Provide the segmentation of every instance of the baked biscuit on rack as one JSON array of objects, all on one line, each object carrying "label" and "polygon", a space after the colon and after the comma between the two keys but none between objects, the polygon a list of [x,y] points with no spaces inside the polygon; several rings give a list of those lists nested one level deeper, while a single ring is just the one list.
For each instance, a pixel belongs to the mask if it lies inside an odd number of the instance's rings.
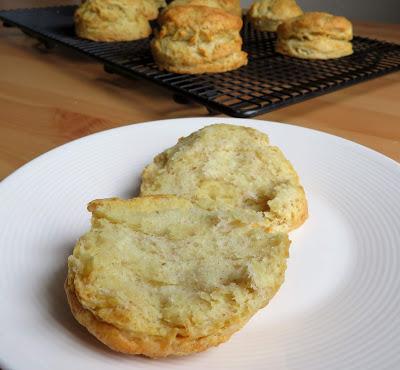
[{"label": "baked biscuit on rack", "polygon": [[351,41],[353,37],[352,25],[350,21],[343,17],[321,12],[310,12],[298,17],[284,21],[278,28],[277,33],[277,38],[276,51],[282,54],[305,59],[330,59],[344,57],[352,54],[353,50]]},{"label": "baked biscuit on rack", "polygon": [[285,20],[302,15],[304,13],[295,0],[261,0],[253,3],[248,11],[247,16],[250,21],[255,28],[261,31],[266,31],[275,32],[280,24]]},{"label": "baked biscuit on rack", "polygon": [[78,7],[75,13],[74,20],[76,33],[79,37],[96,41],[104,41],[108,42],[117,41],[130,41],[148,37],[151,33],[151,28],[148,20],[157,18],[159,13],[158,8],[165,5],[164,0],[87,0]]},{"label": "baked biscuit on rack", "polygon": [[240,35],[240,30],[242,26],[242,19],[232,15],[220,9],[203,6],[189,5],[185,6],[176,6],[168,9],[159,16],[160,31],[156,32],[151,44],[151,48],[154,59],[159,68],[171,72],[185,74],[194,74],[224,72],[236,69],[247,64],[247,54],[242,49],[242,39]]}]

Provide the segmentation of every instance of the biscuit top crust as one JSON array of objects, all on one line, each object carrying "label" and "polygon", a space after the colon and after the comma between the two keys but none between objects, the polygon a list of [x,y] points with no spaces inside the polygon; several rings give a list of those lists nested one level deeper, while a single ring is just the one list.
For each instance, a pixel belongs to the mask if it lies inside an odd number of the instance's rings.
[{"label": "biscuit top crust", "polygon": [[265,18],[275,20],[287,19],[301,15],[303,12],[301,8],[298,5],[295,0],[264,0],[253,3],[248,13],[250,17],[257,18]]},{"label": "biscuit top crust", "polygon": [[131,21],[135,21],[138,16],[143,16],[149,19],[155,19],[158,15],[158,8],[166,6],[165,1],[163,0],[87,0],[79,6],[75,13],[75,22],[84,22],[87,24],[93,24],[93,27],[100,22],[120,22],[122,18]]},{"label": "biscuit top crust", "polygon": [[202,30],[216,33],[224,31],[239,31],[242,26],[242,19],[236,16],[230,14],[220,9],[205,6],[191,5],[186,6],[176,6],[169,9],[162,13],[159,19],[159,24],[166,27],[170,30],[189,29],[200,29]]},{"label": "biscuit top crust", "polygon": [[168,9],[177,6],[188,5],[209,6],[207,7],[217,8],[221,9],[229,13],[237,16],[241,16],[242,10],[240,4],[240,0],[174,0],[168,5]]},{"label": "biscuit top crust", "polygon": [[298,17],[284,21],[278,28],[278,34],[280,38],[288,39],[289,38],[302,38],[306,39],[311,37],[320,36],[340,40],[349,41],[353,38],[352,26],[351,22],[344,17],[331,15],[331,14],[320,12],[309,12],[311,13],[306,13]]}]

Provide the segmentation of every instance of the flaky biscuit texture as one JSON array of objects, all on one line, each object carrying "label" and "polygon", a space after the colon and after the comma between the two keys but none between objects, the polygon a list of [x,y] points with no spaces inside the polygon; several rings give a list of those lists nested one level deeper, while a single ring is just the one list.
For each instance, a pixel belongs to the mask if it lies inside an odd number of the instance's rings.
[{"label": "flaky biscuit texture", "polygon": [[159,12],[158,8],[166,5],[163,0],[87,0],[80,5],[74,15],[75,29],[78,36],[95,41],[103,41],[107,42],[118,41],[130,41],[148,37],[151,33],[151,28],[148,20],[157,18]]},{"label": "flaky biscuit texture", "polygon": [[353,50],[351,41],[353,37],[352,25],[350,21],[343,17],[335,16],[327,13],[317,12],[311,12],[295,18],[284,21],[278,28],[277,33],[277,38],[276,51],[282,54],[305,59],[330,59],[342,57],[352,54]]},{"label": "flaky biscuit texture", "polygon": [[239,32],[242,26],[242,19],[232,15],[220,9],[203,6],[187,5],[189,6],[175,6],[162,13],[159,19],[161,29],[156,34],[151,44],[152,53],[158,66],[162,69],[177,73],[208,73],[223,72],[239,68],[247,63],[247,54],[241,50],[242,44],[242,39]]},{"label": "flaky biscuit texture", "polygon": [[65,286],[70,307],[75,318],[101,341],[116,351],[153,357],[187,354],[204,350],[228,340],[231,335],[242,327],[258,310],[266,305],[283,282],[289,243],[286,234],[278,233],[270,234],[262,224],[262,218],[253,212],[238,210],[207,210],[187,200],[171,196],[152,196],[125,200],[117,199],[97,200],[90,203],[88,208],[92,213],[92,228],[77,243],[68,261],[68,275]]},{"label": "flaky biscuit texture", "polygon": [[225,124],[216,124],[204,128],[180,139],[178,143],[155,157],[154,161],[144,169],[142,176],[141,195],[168,194],[175,194],[200,203],[210,209],[229,206],[255,211],[263,217],[270,230],[287,232],[301,225],[308,216],[306,196],[297,174],[291,164],[277,147],[270,145],[267,135],[251,128]]}]

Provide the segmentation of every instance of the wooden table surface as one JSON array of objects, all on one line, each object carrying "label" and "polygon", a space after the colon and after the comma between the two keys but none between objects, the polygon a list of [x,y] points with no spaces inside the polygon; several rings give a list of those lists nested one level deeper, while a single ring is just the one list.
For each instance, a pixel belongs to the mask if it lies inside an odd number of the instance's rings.
[{"label": "wooden table surface", "polygon": [[[179,105],[173,101],[171,93],[149,82],[128,79],[105,73],[100,64],[72,51],[61,48],[48,52],[35,41],[15,28],[0,28],[0,180],[25,163],[50,149],[77,138],[96,132],[125,124],[178,117],[207,116],[206,108],[196,105]],[[257,120],[268,120],[294,124],[327,132],[352,140],[374,149],[400,162],[400,73],[397,72],[298,104],[259,116]],[[400,43],[400,25],[386,25],[354,22],[356,34]],[[32,6],[60,3],[56,1],[0,1],[0,8]]]}]

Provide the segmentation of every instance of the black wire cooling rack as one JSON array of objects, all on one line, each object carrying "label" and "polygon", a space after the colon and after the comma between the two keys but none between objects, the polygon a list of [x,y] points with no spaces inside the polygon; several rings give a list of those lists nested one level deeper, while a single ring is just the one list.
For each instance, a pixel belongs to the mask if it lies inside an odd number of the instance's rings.
[{"label": "black wire cooling rack", "polygon": [[112,43],[94,42],[77,38],[74,33],[73,20],[74,6],[55,7],[11,10],[0,11],[0,16],[5,26],[16,26],[26,33],[38,39],[48,48],[60,45],[70,47],[103,63],[106,71],[120,74],[129,77],[139,77],[152,81],[173,91],[177,97],[202,104],[212,113],[218,112],[237,117],[251,117],[302,101],[389,73],[400,69],[400,45],[359,37],[353,39],[354,54],[340,59],[324,61],[309,61],[282,56],[274,52],[275,33],[259,32],[253,29],[246,21],[242,31],[244,48],[249,54],[249,64],[235,71],[216,74],[192,75],[179,75],[158,70],[149,51],[149,39],[129,42],[118,42]]}]

